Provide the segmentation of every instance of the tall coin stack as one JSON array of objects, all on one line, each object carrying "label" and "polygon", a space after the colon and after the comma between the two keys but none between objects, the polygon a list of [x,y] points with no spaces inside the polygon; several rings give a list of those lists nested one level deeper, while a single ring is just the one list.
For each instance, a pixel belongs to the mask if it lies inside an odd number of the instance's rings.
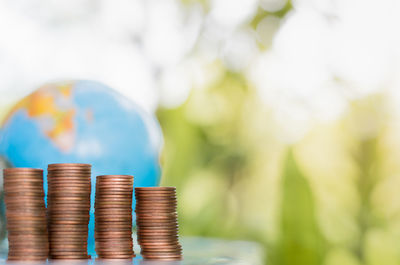
[{"label": "tall coin stack", "polygon": [[144,259],[159,260],[178,260],[182,258],[182,248],[179,243],[178,232],[178,226],[176,208],[177,206],[176,191],[175,187],[142,187],[140,188],[135,188],[136,206],[136,218],[138,242],[141,247],[141,254]]},{"label": "tall coin stack", "polygon": [[9,247],[8,260],[46,260],[48,256],[48,239],[46,217],[46,210],[44,201],[43,178],[43,170],[27,168],[14,168],[10,169],[4,169],[4,189]]},{"label": "tall coin stack", "polygon": [[88,259],[87,248],[88,226],[89,220],[91,185],[91,165],[87,164],[50,164],[48,167],[48,196],[47,201],[48,205],[47,213],[48,219],[49,241],[49,257],[52,259]]},{"label": "tall coin stack", "polygon": [[103,175],[97,177],[96,183],[95,214],[95,235],[96,253],[100,259],[130,259],[134,257],[132,237],[132,207],[133,185],[133,176],[125,175]]}]

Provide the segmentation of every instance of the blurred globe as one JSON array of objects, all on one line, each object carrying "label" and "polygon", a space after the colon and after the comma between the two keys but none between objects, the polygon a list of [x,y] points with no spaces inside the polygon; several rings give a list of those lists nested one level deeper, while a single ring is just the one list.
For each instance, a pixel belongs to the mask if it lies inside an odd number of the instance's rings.
[{"label": "blurred globe", "polygon": [[[47,164],[54,163],[70,163],[75,162],[92,164],[92,214],[93,210],[95,185],[95,176],[102,174],[125,174],[134,175],[135,186],[154,186],[159,184],[160,175],[159,156],[162,140],[162,134],[159,126],[155,118],[144,112],[135,104],[103,84],[92,81],[69,81],[47,84],[37,90],[17,103],[6,117],[0,132],[0,156],[4,156],[13,167],[30,167],[47,169]],[[90,234],[92,238],[93,226],[93,220],[91,220]],[[44,190],[47,194],[47,184]]]}]

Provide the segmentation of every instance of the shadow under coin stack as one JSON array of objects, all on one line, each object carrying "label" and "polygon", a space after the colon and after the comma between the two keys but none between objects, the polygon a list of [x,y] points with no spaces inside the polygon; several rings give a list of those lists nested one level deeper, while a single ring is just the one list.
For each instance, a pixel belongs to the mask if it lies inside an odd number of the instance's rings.
[{"label": "shadow under coin stack", "polygon": [[133,176],[125,175],[103,175],[97,177],[96,183],[95,216],[95,235],[96,253],[100,259],[130,259],[135,256],[133,251],[132,232],[132,207],[133,185]]},{"label": "shadow under coin stack", "polygon": [[43,178],[43,170],[26,168],[14,168],[10,169],[4,169],[4,188],[9,247],[8,260],[46,260],[48,256],[48,241],[46,217],[46,210],[44,201]]},{"label": "shadow under coin stack", "polygon": [[178,232],[178,226],[176,208],[177,206],[176,191],[175,187],[143,187],[141,188],[135,188],[136,206],[136,218],[138,242],[141,247],[141,254],[144,259],[153,260],[178,260],[182,259],[182,249],[179,243]]},{"label": "shadow under coin stack", "polygon": [[88,226],[89,220],[91,185],[91,165],[87,164],[50,164],[48,167],[48,189],[47,208],[49,239],[49,257],[52,259],[88,259],[87,248]]}]

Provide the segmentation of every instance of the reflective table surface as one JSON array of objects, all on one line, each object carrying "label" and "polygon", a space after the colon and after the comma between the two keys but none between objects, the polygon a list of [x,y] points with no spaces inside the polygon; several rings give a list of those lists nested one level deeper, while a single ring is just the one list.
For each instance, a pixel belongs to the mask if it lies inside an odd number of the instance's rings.
[{"label": "reflective table surface", "polygon": [[126,265],[130,264],[141,265],[215,265],[213,264],[223,265],[227,264],[234,265],[259,265],[263,264],[264,257],[263,248],[259,245],[257,243],[245,241],[232,241],[216,239],[193,237],[182,237],[180,240],[183,247],[184,258],[180,261],[151,261],[143,260],[139,253],[140,253],[140,249],[136,243],[134,249],[137,256],[131,260],[97,260],[91,252],[93,258],[89,260],[81,260],[77,261],[71,260],[60,261],[50,260],[46,262],[16,262],[7,261],[7,251],[6,246],[3,246],[0,258],[0,264],[21,265],[34,264],[40,265],[44,264],[65,265],[69,264],[76,265]]}]

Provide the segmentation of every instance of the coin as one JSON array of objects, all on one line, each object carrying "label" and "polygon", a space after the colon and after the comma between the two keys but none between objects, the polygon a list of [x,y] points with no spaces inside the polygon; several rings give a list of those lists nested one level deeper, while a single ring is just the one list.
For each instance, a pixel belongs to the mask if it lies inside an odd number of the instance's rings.
[{"label": "coin", "polygon": [[51,254],[49,255],[49,259],[54,259],[54,260],[58,259],[69,260],[79,260],[88,259],[88,255],[86,253],[76,252],[65,252],[67,253],[60,252],[56,252],[58,253]]},{"label": "coin", "polygon": [[14,173],[15,174],[19,174],[23,173],[30,174],[43,174],[43,170],[42,169],[28,168],[7,168],[3,170],[5,176],[9,176],[9,175]]},{"label": "coin", "polygon": [[97,176],[97,179],[102,180],[113,180],[111,181],[121,179],[126,180],[133,181],[133,176],[129,175],[101,175]]},{"label": "coin", "polygon": [[112,183],[108,184],[101,184],[97,187],[101,187],[101,189],[97,188],[97,191],[101,193],[112,192],[117,191],[121,191],[132,192],[133,194],[133,188],[130,184],[126,183],[121,184],[123,185],[118,185],[115,183]]},{"label": "coin", "polygon": [[[72,241],[74,241],[77,239],[79,239],[80,240],[78,242],[82,244],[86,243],[85,241],[81,241],[80,239],[85,238],[86,238],[86,235],[81,233],[82,232],[77,233],[73,233],[69,231],[62,231],[58,232],[50,232],[49,235],[53,237],[53,236],[62,237],[66,237],[62,239],[59,240],[62,241],[67,242],[67,238]],[[58,240],[58,238],[52,238],[50,242],[54,242]]]},{"label": "coin", "polygon": [[157,191],[138,191],[135,187],[135,196],[146,197],[158,196],[161,197],[176,197],[176,192]]},{"label": "coin", "polygon": [[100,260],[109,260],[107,259],[114,260],[127,259],[131,259],[136,256],[135,254],[129,255],[123,255],[112,254],[108,255],[98,255],[102,257],[99,257]]},{"label": "coin", "polygon": [[166,230],[173,229],[178,230],[179,228],[179,227],[177,223],[167,224],[154,224],[150,223],[152,224],[142,225],[138,225],[138,229],[144,230],[142,229],[157,230],[161,229]]},{"label": "coin", "polygon": [[83,211],[86,213],[90,208],[90,205],[76,203],[66,204],[52,202],[48,204],[48,212],[50,212],[55,213],[60,211],[64,213],[69,212],[73,213],[75,209],[76,210]]},{"label": "coin", "polygon": [[60,201],[50,201],[48,204],[48,208],[51,207],[59,208],[60,207],[69,207],[67,206],[74,207],[90,207],[90,204],[87,202],[75,201],[63,200],[65,201],[58,200]]},{"label": "coin", "polygon": [[120,189],[112,189],[114,190],[109,189],[108,191],[104,192],[96,192],[96,196],[101,197],[109,195],[128,195],[132,196],[132,191]]},{"label": "coin", "polygon": [[76,168],[91,168],[91,166],[90,164],[80,163],[53,163],[48,165],[48,169],[57,168],[71,168],[69,167]]},{"label": "coin", "polygon": [[107,203],[116,202],[120,202],[131,203],[132,201],[131,199],[127,199],[128,196],[120,195],[106,195],[104,196],[95,196],[101,200],[97,200],[96,203],[96,204]]},{"label": "coin", "polygon": [[161,205],[157,204],[154,204],[150,205],[145,205],[147,206],[140,205],[136,205],[136,206],[135,210],[140,211],[148,211],[159,210],[163,210],[167,211],[171,213],[176,213],[177,211],[176,206]]},{"label": "coin", "polygon": [[150,208],[155,206],[162,207],[171,208],[176,209],[177,205],[177,203],[172,201],[162,202],[164,201],[143,201],[139,199],[139,201],[136,206],[138,207],[136,208]]},{"label": "coin", "polygon": [[49,175],[48,185],[51,186],[58,186],[62,184],[63,185],[70,185],[68,186],[75,185],[85,185],[83,184],[89,185],[91,184],[90,179],[90,178],[85,179],[81,178],[78,179],[74,178],[69,178],[69,180],[68,180],[64,178],[54,179],[55,178],[50,178],[50,176]]},{"label": "coin", "polygon": [[169,255],[181,255],[182,251],[179,249],[174,250],[161,248],[159,249],[155,249],[147,250],[145,251],[141,250],[141,254],[144,255],[158,255],[162,256]]},{"label": "coin", "polygon": [[139,205],[145,205],[158,204],[156,203],[163,204],[160,202],[166,200],[170,203],[171,207],[173,205],[177,205],[177,200],[175,199],[170,198],[152,197],[144,198],[136,197],[136,201],[140,201]]},{"label": "coin", "polygon": [[105,179],[101,179],[97,178],[97,181],[98,187],[106,186],[115,185],[114,187],[121,187],[125,185],[126,188],[131,188],[133,191],[133,182],[132,180],[122,179],[117,179],[119,178],[113,179],[108,179],[110,180]]},{"label": "coin", "polygon": [[16,177],[13,177],[9,176],[4,178],[4,184],[3,184],[5,188],[11,187],[28,186],[42,186],[43,184],[43,180],[41,175],[38,177],[27,177],[21,178],[21,175],[18,179],[17,175]]},{"label": "coin", "polygon": [[91,178],[91,171],[90,169],[84,170],[68,170],[62,169],[60,170],[49,170],[48,173],[48,177],[52,178],[53,179],[65,178],[84,179]]},{"label": "coin", "polygon": [[165,241],[163,242],[169,241],[173,241],[178,239],[179,238],[178,234],[174,235],[154,235],[138,234],[138,241],[151,243],[152,242]]},{"label": "coin", "polygon": [[[97,182],[99,185],[99,186],[103,184],[107,184],[114,183],[117,185],[126,184],[133,184],[133,179],[123,178],[123,177],[105,178],[101,178],[97,177]],[[130,185],[128,186],[134,188],[132,187],[134,186]]]},{"label": "coin", "polygon": [[100,245],[113,244],[115,244],[119,246],[132,245],[133,247],[132,238],[132,237],[128,235],[113,235],[112,233],[106,234],[102,234],[96,233],[95,241],[98,242],[97,247],[100,247]]},{"label": "coin", "polygon": [[105,210],[111,208],[119,207],[127,209],[127,210],[132,207],[132,205],[131,203],[119,202],[111,202],[109,203],[95,204],[95,207],[93,207],[97,210]]},{"label": "coin", "polygon": [[157,242],[152,244],[149,244],[141,243],[146,246],[146,248],[145,246],[146,251],[150,251],[156,249],[173,250],[182,250],[182,247],[180,245],[167,243],[161,243]]},{"label": "coin", "polygon": [[178,198],[173,194],[156,193],[150,194],[146,194],[140,193],[140,194],[135,192],[135,197],[137,198],[148,199],[156,197],[156,198],[163,199],[172,199],[174,200]]},{"label": "coin", "polygon": [[143,258],[147,260],[161,260],[166,261],[171,260],[169,261],[177,260],[181,260],[182,258],[182,256],[180,255],[160,255],[158,256],[146,254],[142,254]]},{"label": "coin", "polygon": [[167,224],[165,225],[158,224],[151,226],[152,225],[144,226],[138,226],[137,228],[138,232],[145,232],[170,231],[178,231],[178,225],[175,224],[171,225]]},{"label": "coin", "polygon": [[81,168],[83,169],[78,169],[78,168],[76,169],[56,169],[48,170],[48,175],[53,176],[62,176],[75,175],[88,176],[86,177],[91,176],[91,169],[87,168],[88,169]]},{"label": "coin", "polygon": [[177,221],[172,219],[141,219],[140,215],[139,217],[136,217],[136,224],[139,231],[140,228],[144,228],[152,225],[150,225],[150,223],[154,225],[152,226],[169,226],[178,225]]},{"label": "coin", "polygon": [[[10,240],[9,244],[12,245],[22,244],[31,243],[37,244],[38,243],[45,243],[47,244],[48,240],[44,237],[39,237],[36,235],[27,234],[23,235],[22,234],[20,235],[9,235],[9,239],[11,238],[14,240]],[[38,244],[39,247],[41,246]],[[24,239],[26,240],[23,240]],[[27,241],[28,240],[30,241]]]},{"label": "coin", "polygon": [[108,255],[113,255],[111,256],[118,255],[125,256],[129,256],[131,257],[133,253],[133,250],[131,249],[125,249],[127,250],[119,249],[111,249],[108,251],[99,251],[99,254],[103,256]]},{"label": "coin", "polygon": [[168,209],[164,209],[152,208],[154,209],[149,209],[143,210],[139,209],[135,209],[136,215],[142,216],[147,215],[162,215],[164,214],[168,216],[177,216],[177,214],[172,215],[172,214]]},{"label": "coin", "polygon": [[[176,190],[155,190],[159,188],[161,188],[160,187],[147,188],[143,189],[139,187],[136,187],[135,189],[135,193],[137,194],[141,194],[150,196],[152,194],[170,194],[174,195],[176,194]],[[153,188],[157,188],[155,189]]]},{"label": "coin", "polygon": [[176,187],[136,187],[135,190],[140,191],[138,192],[142,191],[146,192],[157,191],[171,191],[176,192]]},{"label": "coin", "polygon": [[129,248],[133,247],[133,242],[131,238],[132,237],[120,238],[109,238],[111,239],[105,238],[101,238],[101,235],[100,237],[95,239],[96,242],[100,245],[106,246],[107,245],[122,248]]}]

